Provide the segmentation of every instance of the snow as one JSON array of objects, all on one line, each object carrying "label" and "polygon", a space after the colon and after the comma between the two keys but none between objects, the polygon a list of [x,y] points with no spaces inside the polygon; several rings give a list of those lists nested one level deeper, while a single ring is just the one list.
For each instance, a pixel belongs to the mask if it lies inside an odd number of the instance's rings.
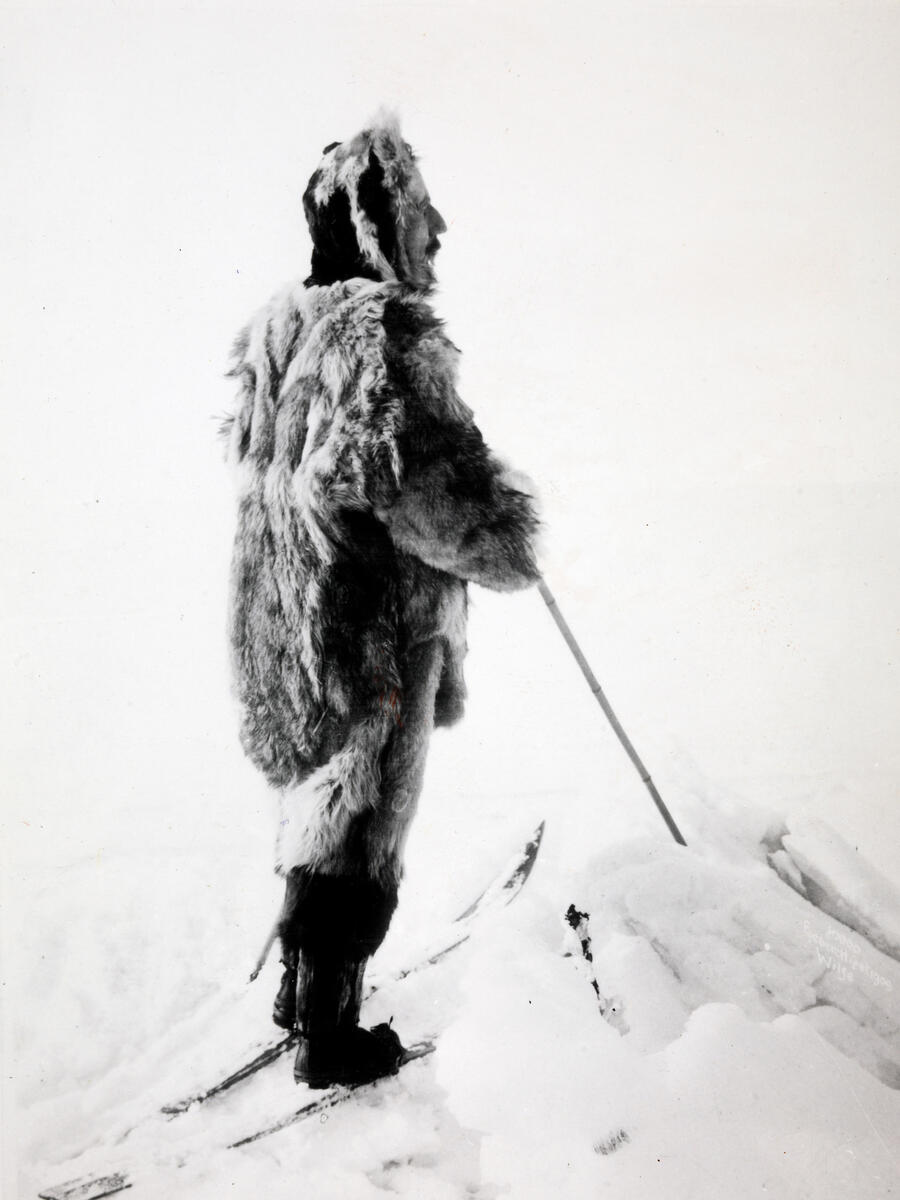
[{"label": "snow", "polygon": [[[855,853],[841,839],[837,839],[820,821],[808,817],[794,826],[782,842],[790,860],[802,877],[806,876],[805,889],[814,888],[820,903],[843,923],[865,934],[875,945],[894,958],[900,960],[900,913],[891,903],[893,897],[890,892],[885,893],[883,880],[859,868]],[[839,889],[834,885],[837,879],[843,884]]]},{"label": "snow", "polygon": [[[3,992],[2,1195],[23,1196],[92,1168],[134,1167],[136,1196],[497,1197],[800,1197],[881,1200],[900,1182],[900,858],[897,626],[900,526],[897,69],[900,10],[891,5],[696,4],[508,5],[391,4],[123,5],[11,5],[3,42],[5,153],[13,186],[4,193],[4,478],[2,924]],[[229,694],[223,615],[234,500],[214,432],[232,392],[221,380],[232,336],[251,312],[308,261],[298,199],[321,146],[354,130],[383,100],[396,103],[449,228],[439,260],[439,310],[463,353],[461,390],[491,442],[538,483],[547,517],[544,568],[561,608],[689,843],[675,847],[536,595],[471,595],[468,717],[434,739],[398,914],[372,972],[388,978],[465,908],[542,818],[548,823],[539,863],[523,895],[438,966],[380,990],[365,1012],[410,1039],[439,1034],[436,1054],[319,1119],[235,1151],[224,1144],[303,1103],[288,1063],[173,1123],[154,1114],[269,1039],[277,964],[246,982],[281,897],[271,867],[276,808],[240,752]],[[564,912],[588,911],[604,1019]]]},{"label": "snow", "polygon": [[[173,920],[183,906],[203,918],[177,935],[195,955],[148,936],[145,915],[134,905],[110,922],[102,904],[132,865],[122,858],[89,868],[95,883],[79,885],[78,963],[51,940],[60,913],[47,901],[33,916],[56,966],[34,963],[30,994],[42,997],[41,1019],[22,1022],[21,1052],[41,1073],[24,1088],[22,1195],[90,1171],[129,1167],[147,1195],[294,1194],[298,1180],[316,1196],[535,1197],[609,1194],[678,1197],[883,1197],[897,1181],[896,1131],[900,1117],[900,962],[875,946],[855,904],[853,929],[785,883],[768,860],[774,830],[792,845],[792,818],[684,799],[681,808],[690,843],[685,849],[658,835],[615,840],[570,875],[556,856],[567,841],[549,832],[532,877],[515,903],[482,917],[470,942],[428,969],[392,984],[390,973],[415,957],[441,922],[424,868],[440,870],[442,835],[439,820],[419,834],[400,912],[372,972],[384,982],[363,1014],[370,1023],[391,1018],[406,1038],[439,1035],[436,1053],[327,1113],[239,1150],[222,1147],[300,1106],[307,1094],[293,1085],[288,1058],[230,1093],[169,1123],[154,1111],[217,1073],[270,1031],[267,1011],[278,973],[271,962],[254,985],[243,982],[234,966],[234,946],[243,946],[242,965],[253,962],[253,933],[205,886],[202,853],[169,889],[159,916]],[[879,931],[900,911],[900,895],[823,823],[799,818],[797,839],[805,845],[804,871],[829,880],[829,896],[858,895],[865,879],[868,920]],[[589,913],[594,965],[587,965],[563,916],[569,902]],[[122,1022],[86,1038],[82,1025],[118,990],[108,1012]],[[604,1021],[590,978],[614,1007]],[[237,860],[220,865],[240,881],[246,865]],[[572,795],[570,820],[585,821]]]}]

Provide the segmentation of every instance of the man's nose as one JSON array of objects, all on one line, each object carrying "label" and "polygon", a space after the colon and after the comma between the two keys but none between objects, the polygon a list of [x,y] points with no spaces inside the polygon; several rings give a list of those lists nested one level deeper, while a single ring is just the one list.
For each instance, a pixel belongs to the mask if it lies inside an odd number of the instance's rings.
[{"label": "man's nose", "polygon": [[429,217],[433,235],[439,235],[447,231],[447,226],[443,218],[437,209],[429,205]]}]

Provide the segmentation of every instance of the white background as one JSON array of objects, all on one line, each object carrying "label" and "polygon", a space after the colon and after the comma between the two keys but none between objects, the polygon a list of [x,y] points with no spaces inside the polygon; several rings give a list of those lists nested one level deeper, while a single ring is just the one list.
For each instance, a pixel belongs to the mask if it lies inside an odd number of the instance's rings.
[{"label": "white background", "polygon": [[[5,300],[3,397],[6,804],[15,864],[101,852],[109,839],[202,840],[212,824],[233,840],[258,820],[253,775],[240,757],[228,689],[223,617],[233,502],[214,432],[232,393],[221,377],[233,332],[280,283],[305,273],[309,254],[299,197],[325,143],[352,135],[383,101],[398,108],[446,222],[438,306],[464,356],[463,392],[492,443],[539,482],[548,514],[546,573],[622,719],[670,802],[697,781],[813,806],[887,871],[897,865],[898,817],[898,342],[900,141],[897,137],[900,6],[433,4],[29,4],[4,7]],[[431,780],[513,796],[589,781],[601,805],[646,802],[534,594],[510,600],[479,594],[473,604],[470,719],[437,745]]]}]

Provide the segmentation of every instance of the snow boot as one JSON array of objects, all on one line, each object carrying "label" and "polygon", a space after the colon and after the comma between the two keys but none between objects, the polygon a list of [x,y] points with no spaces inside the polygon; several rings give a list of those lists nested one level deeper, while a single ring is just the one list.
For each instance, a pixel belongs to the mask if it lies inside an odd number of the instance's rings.
[{"label": "snow boot", "polygon": [[345,957],[337,950],[318,948],[314,951],[302,949],[298,956],[296,1010],[300,1039],[294,1065],[294,1082],[307,1084],[311,1088],[323,1088],[336,1083],[347,1084],[363,1083],[397,1072],[404,1050],[397,1034],[388,1025],[380,1025],[369,1031],[359,1026],[363,976],[368,957]]},{"label": "snow boot", "polygon": [[291,1029],[297,1026],[298,961],[301,953],[306,956],[307,972],[315,962],[321,964],[343,957],[347,962],[358,962],[361,969],[383,940],[397,901],[397,885],[385,885],[364,876],[336,876],[319,873],[308,867],[296,867],[288,873],[279,927],[284,971],[273,1008],[273,1022],[282,1028]]},{"label": "snow boot", "polygon": [[304,1083],[312,1089],[323,1088],[336,1084],[354,1085],[369,1082],[398,1072],[405,1050],[397,1034],[388,1024],[382,1023],[368,1030],[359,1026],[326,1034],[301,1037],[294,1064],[295,1083]]},{"label": "snow boot", "polygon": [[272,1018],[274,1023],[281,1028],[289,1031],[294,1029],[296,1018],[296,1002],[297,980],[298,954],[296,950],[285,947],[283,951],[281,961],[284,967],[280,986],[273,1004]]}]

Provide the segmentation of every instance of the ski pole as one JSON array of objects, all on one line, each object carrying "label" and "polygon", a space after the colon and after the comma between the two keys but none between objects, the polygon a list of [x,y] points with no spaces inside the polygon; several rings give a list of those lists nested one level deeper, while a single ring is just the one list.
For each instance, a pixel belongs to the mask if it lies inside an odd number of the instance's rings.
[{"label": "ski pole", "polygon": [[257,959],[256,964],[249,978],[249,982],[253,982],[259,975],[267,960],[272,947],[280,932],[281,920],[281,913],[274,924]]},{"label": "ski pole", "polygon": [[570,650],[575,658],[591,690],[610,723],[619,740],[641,777],[675,841],[682,846],[687,846],[685,841],[653,782],[650,775],[621,725],[560,610],[556,600],[542,577],[538,582],[538,589]]}]

